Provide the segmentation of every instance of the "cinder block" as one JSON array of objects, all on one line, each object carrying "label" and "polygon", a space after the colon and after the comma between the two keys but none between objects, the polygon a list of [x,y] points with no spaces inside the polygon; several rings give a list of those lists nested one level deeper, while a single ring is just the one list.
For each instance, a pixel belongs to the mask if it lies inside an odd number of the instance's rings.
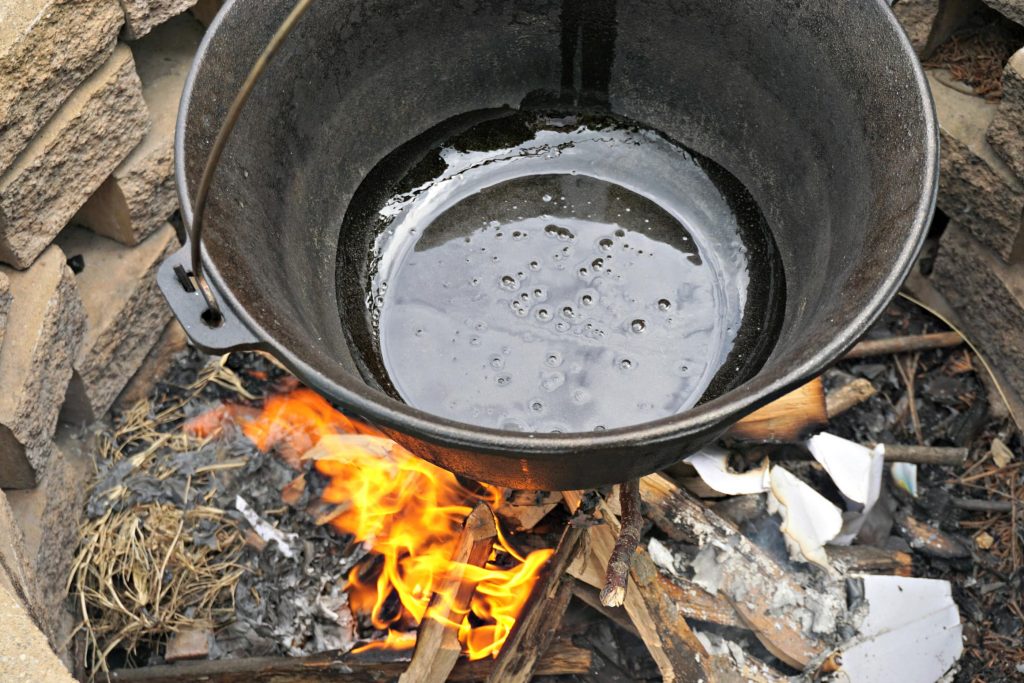
[{"label": "cinder block", "polygon": [[167,373],[178,354],[186,349],[188,341],[185,331],[177,320],[172,319],[167,325],[141,366],[115,401],[115,409],[127,410],[140,401],[149,398],[158,383]]},{"label": "cinder block", "polygon": [[6,683],[75,683],[73,678],[51,649],[45,636],[38,628],[15,596],[0,586],[0,679]]},{"label": "cinder block", "polygon": [[38,602],[38,624],[55,648],[65,648],[75,620],[67,602],[67,582],[78,545],[79,526],[83,516],[87,492],[92,483],[95,467],[83,444],[64,430],[58,432],[53,460],[35,489],[6,492],[10,508],[24,539],[24,554],[28,573],[33,579]]},{"label": "cinder block", "polygon": [[1000,13],[1005,17],[1019,24],[1024,24],[1024,0],[984,0],[985,4],[991,7]]},{"label": "cinder block", "polygon": [[10,291],[10,282],[6,275],[0,271],[0,351],[2,351],[5,331],[12,298]]},{"label": "cinder block", "polygon": [[72,363],[82,344],[85,327],[85,313],[75,283],[75,279],[60,248],[51,245],[26,272],[0,268],[9,279],[12,300],[3,347],[0,351],[0,376],[4,385],[0,395],[0,488],[25,488],[34,486],[44,470],[53,448],[52,440],[58,417],[72,373]]},{"label": "cinder block", "polygon": [[894,12],[908,36],[915,50],[919,53],[924,49],[927,44],[933,23],[938,13],[939,0],[901,0],[892,7]]},{"label": "cinder block", "polygon": [[219,11],[223,4],[223,0],[198,0],[189,11],[205,26],[209,26]]},{"label": "cinder block", "polygon": [[174,181],[173,158],[174,131],[180,96],[193,58],[203,35],[202,26],[190,15],[184,14],[161,25],[131,46],[151,122],[150,129],[143,140],[114,171],[76,215],[75,221],[102,235],[126,244],[136,244],[162,226],[176,209],[178,204]]},{"label": "cinder block", "polygon": [[146,35],[155,27],[173,17],[184,12],[197,2],[194,0],[120,0],[125,16],[125,22],[123,35],[126,40],[136,40]]},{"label": "cinder block", "polygon": [[141,140],[150,124],[130,51],[126,46],[118,46],[111,57],[76,90],[8,170],[0,178],[0,261],[22,268],[29,266],[106,178]]},{"label": "cinder block", "polygon": [[941,134],[941,168],[938,204],[945,213],[984,245],[1008,260],[1021,227],[1021,217],[1024,210],[1024,185],[987,141],[986,134],[999,106],[982,98],[959,92],[929,77],[938,115]]},{"label": "cinder block", "polygon": [[108,58],[114,48],[118,32],[123,22],[123,13],[117,0],[4,0],[0,21],[0,175],[6,170],[17,156],[77,87]]},{"label": "cinder block", "polygon": [[1003,78],[1003,94],[997,113],[988,130],[987,138],[1000,157],[1006,162],[1019,178],[1024,178],[1024,48],[1013,55],[1004,69]]},{"label": "cinder block", "polygon": [[153,347],[170,317],[170,312],[156,285],[156,272],[159,265],[178,245],[174,228],[167,224],[136,247],[128,247],[80,228],[70,228],[58,237],[58,243],[69,256],[81,256],[85,266],[76,277],[87,318],[87,328],[84,341],[74,363],[74,370],[62,416],[66,421],[91,422],[103,416]]},{"label": "cinder block", "polygon": [[1009,266],[960,227],[951,223],[943,235],[931,279],[935,286],[957,313],[966,332],[1001,373],[1009,386],[1003,387],[1024,398],[1024,319],[1024,269],[1021,265]]},{"label": "cinder block", "polygon": [[17,598],[38,624],[42,622],[38,585],[32,570],[22,530],[18,524],[5,494],[0,490],[0,588],[5,589]]}]

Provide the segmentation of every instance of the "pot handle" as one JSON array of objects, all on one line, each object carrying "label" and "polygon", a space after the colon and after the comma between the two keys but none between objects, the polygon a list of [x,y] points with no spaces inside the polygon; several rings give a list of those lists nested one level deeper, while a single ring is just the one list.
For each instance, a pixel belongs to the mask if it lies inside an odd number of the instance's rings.
[{"label": "pot handle", "polygon": [[[227,323],[227,315],[207,281],[203,271],[202,248],[201,242],[205,210],[212,181],[227,142],[244,107],[258,80],[273,57],[314,0],[298,0],[293,8],[272,37],[250,70],[227,112],[211,148],[197,189],[188,243],[183,250],[170,259],[161,269],[161,275],[166,267],[176,270],[175,279],[182,282],[171,294],[161,280],[161,287],[173,308],[182,290],[187,294],[198,294],[204,305],[199,315],[188,318],[211,333]],[[184,269],[184,264],[178,263],[176,268],[167,265],[181,255],[190,249],[191,265],[190,272],[184,274],[178,269]],[[207,334],[197,329],[195,336],[183,317],[179,315],[191,338],[199,344],[197,336],[202,337]],[[224,339],[224,334],[213,335],[219,339]],[[190,297],[189,301],[194,301],[197,297]],[[231,348],[243,348],[236,345]]]},{"label": "pot handle", "polygon": [[165,260],[158,269],[157,282],[176,319],[180,322],[194,345],[204,352],[219,355],[232,351],[262,348],[262,343],[236,315],[229,306],[222,306],[214,297],[217,319],[213,325],[209,318],[211,311],[208,301],[198,288],[190,262],[190,246],[187,241],[184,246]]}]

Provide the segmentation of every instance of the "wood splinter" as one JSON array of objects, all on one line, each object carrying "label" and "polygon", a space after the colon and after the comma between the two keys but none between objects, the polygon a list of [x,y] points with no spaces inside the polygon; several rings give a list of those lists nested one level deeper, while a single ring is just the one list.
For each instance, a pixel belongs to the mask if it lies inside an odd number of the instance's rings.
[{"label": "wood splinter", "polygon": [[605,585],[600,594],[600,602],[607,607],[618,607],[624,604],[627,584],[632,561],[639,542],[643,524],[640,495],[639,480],[635,479],[619,485],[619,494],[621,513],[621,526],[612,552],[608,562]]}]

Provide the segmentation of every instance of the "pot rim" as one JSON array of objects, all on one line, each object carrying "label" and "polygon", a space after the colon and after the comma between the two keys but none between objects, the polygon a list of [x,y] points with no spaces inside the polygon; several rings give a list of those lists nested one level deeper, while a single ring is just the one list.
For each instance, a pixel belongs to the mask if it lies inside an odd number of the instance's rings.
[{"label": "pot rim", "polygon": [[[202,248],[203,270],[218,296],[259,341],[258,347],[271,353],[304,382],[360,416],[385,427],[412,434],[436,444],[522,460],[581,451],[616,451],[625,447],[642,448],[701,434],[716,436],[743,417],[817,376],[858,341],[885,309],[909,275],[922,248],[937,200],[939,168],[939,132],[934,102],[924,72],[908,38],[885,0],[872,0],[882,9],[890,30],[895,31],[905,56],[910,60],[924,115],[926,169],[922,192],[913,219],[910,236],[883,282],[867,305],[826,344],[799,365],[781,374],[775,381],[758,380],[758,375],[707,403],[674,416],[640,424],[603,431],[549,434],[506,431],[449,420],[410,406],[361,384],[356,388],[333,381],[294,354],[254,320],[222,278],[216,266]],[[181,97],[176,124],[174,147],[175,181],[183,222],[191,233],[192,206],[187,187],[184,144],[186,121],[194,84],[209,47],[223,19],[240,0],[227,0],[207,29],[193,61]]]}]

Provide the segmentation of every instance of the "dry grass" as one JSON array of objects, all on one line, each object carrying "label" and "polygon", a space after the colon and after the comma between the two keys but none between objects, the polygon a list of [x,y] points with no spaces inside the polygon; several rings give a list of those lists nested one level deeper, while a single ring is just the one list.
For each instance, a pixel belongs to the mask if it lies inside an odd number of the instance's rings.
[{"label": "dry grass", "polygon": [[[130,660],[142,644],[153,645],[171,632],[194,627],[211,627],[234,614],[233,598],[235,586],[245,570],[237,561],[245,544],[242,533],[224,511],[211,505],[215,487],[206,485],[217,473],[244,465],[238,460],[221,462],[197,469],[185,479],[184,509],[169,503],[126,504],[130,492],[121,484],[92,494],[110,502],[107,512],[83,525],[78,552],[68,584],[79,606],[86,643],[86,662],[94,677],[107,670],[107,658],[116,648],[124,651]],[[194,451],[205,442],[168,426],[179,424],[185,404],[212,382],[244,396],[248,395],[236,374],[226,367],[224,358],[210,364],[175,403],[155,413],[148,402],[141,402],[125,414],[114,431],[101,437],[98,442],[99,459],[114,462],[128,461],[133,474],[144,474],[162,482],[176,474],[168,455]],[[192,532],[201,522],[216,529],[212,537],[197,543]]]}]

